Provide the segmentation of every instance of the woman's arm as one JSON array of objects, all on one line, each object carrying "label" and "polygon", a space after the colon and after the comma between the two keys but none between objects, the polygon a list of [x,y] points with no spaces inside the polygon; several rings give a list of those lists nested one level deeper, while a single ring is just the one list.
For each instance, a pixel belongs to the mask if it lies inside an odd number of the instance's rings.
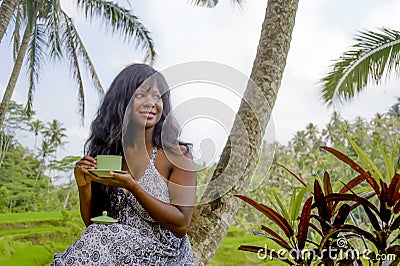
[{"label": "woman's arm", "polygon": [[78,188],[80,203],[80,210],[81,216],[86,226],[88,226],[90,223],[92,204],[92,197],[91,180],[93,176],[87,169],[92,169],[96,168],[96,160],[89,156],[85,156],[78,161],[75,165],[74,174]]},{"label": "woman's arm", "polygon": [[92,198],[91,184],[89,183],[88,185],[84,186],[78,186],[79,197],[80,201],[80,211],[82,219],[85,223],[86,227],[90,225],[91,214]]}]

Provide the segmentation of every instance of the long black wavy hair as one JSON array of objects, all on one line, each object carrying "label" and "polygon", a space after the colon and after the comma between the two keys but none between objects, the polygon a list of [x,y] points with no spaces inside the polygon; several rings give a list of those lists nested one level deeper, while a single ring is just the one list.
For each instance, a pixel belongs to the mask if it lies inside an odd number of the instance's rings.
[{"label": "long black wavy hair", "polygon": [[[164,77],[150,66],[143,64],[133,64],[128,66],[117,75],[104,97],[90,128],[90,134],[85,144],[85,154],[95,157],[98,155],[123,155],[123,150],[122,139],[125,113],[133,95],[137,88],[145,82],[149,84],[148,89],[150,90],[155,84],[160,91],[163,104],[163,111],[160,121],[155,125],[152,141],[154,146],[161,149],[165,148],[169,149],[178,143],[184,145],[189,149],[190,144],[178,142],[179,133],[180,129],[176,121],[169,114],[171,110],[170,95],[169,89]],[[110,203],[112,195],[116,194],[116,188],[106,186],[92,181],[92,217],[101,215],[102,211],[107,210],[111,217],[117,218],[117,211],[111,209]]]}]

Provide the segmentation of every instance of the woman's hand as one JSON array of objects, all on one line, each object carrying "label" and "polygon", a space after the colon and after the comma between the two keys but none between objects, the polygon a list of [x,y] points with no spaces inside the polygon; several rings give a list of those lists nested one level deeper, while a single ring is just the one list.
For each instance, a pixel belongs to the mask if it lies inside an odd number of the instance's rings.
[{"label": "woman's hand", "polygon": [[83,187],[89,185],[91,181],[95,176],[88,171],[88,169],[95,169],[96,167],[96,161],[93,157],[89,156],[85,156],[79,160],[75,165],[74,172],[75,177],[78,187]]},{"label": "woman's hand", "polygon": [[103,184],[104,185],[110,186],[114,186],[126,188],[131,184],[135,182],[136,182],[130,173],[122,174],[111,171],[110,172],[111,177],[101,177],[93,176],[92,181]]}]

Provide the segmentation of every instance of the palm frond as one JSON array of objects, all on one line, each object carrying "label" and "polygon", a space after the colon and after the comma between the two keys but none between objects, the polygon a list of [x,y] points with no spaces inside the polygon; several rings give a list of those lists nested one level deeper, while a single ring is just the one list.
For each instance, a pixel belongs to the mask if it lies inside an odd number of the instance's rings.
[{"label": "palm frond", "polygon": [[21,40],[21,37],[20,32],[22,19],[23,19],[21,6],[17,6],[16,11],[14,15],[14,25],[13,38],[12,36],[13,42],[13,56],[14,62],[17,58]]},{"label": "palm frond", "polygon": [[24,1],[22,2],[24,9],[24,17],[27,18],[27,22],[30,28],[33,29],[37,18],[37,4],[39,4],[35,1]]},{"label": "palm frond", "polygon": [[28,49],[28,56],[27,60],[29,75],[29,83],[28,96],[26,105],[25,110],[28,116],[32,115],[32,111],[33,95],[37,84],[39,80],[39,75],[40,69],[43,61],[44,53],[44,49],[42,49],[48,45],[45,38],[45,26],[39,23],[35,23],[31,36]]},{"label": "palm frond", "polygon": [[380,32],[368,31],[362,31],[356,37],[357,43],[354,45],[337,60],[335,64],[331,66],[332,70],[326,76],[321,79],[323,85],[321,98],[328,104],[337,103],[341,103],[349,100],[362,90],[372,81],[379,83],[386,72],[386,77],[393,71],[400,75],[400,32],[392,29],[382,28]]},{"label": "palm frond", "polygon": [[[200,6],[210,8],[214,8],[219,2],[219,0],[189,0],[189,3],[196,6]],[[243,8],[245,1],[243,0],[231,0],[232,3],[238,6],[240,10]]]},{"label": "palm frond", "polygon": [[87,70],[90,74],[95,88],[99,96],[103,96],[104,95],[104,91],[97,73],[90,57],[73,23],[71,18],[69,18],[66,13],[62,11],[65,17],[68,17],[69,20],[69,30],[74,37],[73,39],[75,48],[79,57],[84,63],[87,69]]},{"label": "palm frond", "polygon": [[49,54],[50,58],[55,59],[60,59],[62,55],[60,40],[59,31],[60,33],[60,27],[59,23],[60,23],[59,13],[60,9],[59,2],[58,0],[52,0],[50,5],[49,8],[49,12],[48,16],[46,20],[46,32],[48,32],[49,40],[48,44],[50,48]]},{"label": "palm frond", "polygon": [[84,117],[85,104],[84,100],[85,96],[84,94],[83,83],[79,64],[78,59],[75,36],[74,33],[76,32],[71,29],[72,21],[65,13],[61,13],[65,22],[64,25],[62,35],[62,41],[65,45],[64,49],[67,55],[69,62],[69,67],[73,77],[78,86],[78,97],[79,113],[81,117],[81,122],[83,125]]},{"label": "palm frond", "polygon": [[198,6],[204,7],[213,8],[218,4],[219,0],[190,0],[189,3],[193,5]]},{"label": "palm frond", "polygon": [[153,64],[155,60],[156,54],[153,40],[150,33],[147,29],[132,12],[133,11],[124,8],[113,2],[101,0],[77,0],[78,7],[82,8],[87,18],[97,17],[105,24],[107,28],[111,28],[113,33],[118,32],[127,42],[132,38],[135,44],[135,48],[140,47],[145,53],[144,61]]}]

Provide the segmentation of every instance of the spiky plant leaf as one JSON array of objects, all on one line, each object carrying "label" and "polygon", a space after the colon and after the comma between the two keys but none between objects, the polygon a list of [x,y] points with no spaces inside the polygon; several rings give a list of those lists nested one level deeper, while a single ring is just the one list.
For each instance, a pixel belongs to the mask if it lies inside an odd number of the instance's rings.
[{"label": "spiky plant leaf", "polygon": [[342,232],[350,232],[358,235],[364,237],[372,242],[376,246],[378,243],[374,236],[370,233],[356,226],[347,224],[343,224],[345,225],[340,225],[337,227],[331,230],[325,235],[323,237],[320,243],[319,250],[321,253],[323,248],[324,249],[327,242],[332,236]]},{"label": "spiky plant leaf", "polygon": [[81,121],[83,124],[84,118],[85,103],[84,101],[85,97],[82,78],[78,58],[76,43],[76,37],[75,32],[72,27],[72,21],[65,13],[61,13],[65,22],[64,28],[62,34],[62,41],[64,44],[64,49],[67,56],[68,61],[70,70],[75,81],[78,87],[78,94],[79,112],[81,116]]},{"label": "spiky plant leaf", "polygon": [[293,236],[294,233],[293,230],[286,219],[280,214],[273,209],[263,204],[256,202],[253,200],[245,196],[239,195],[234,195],[254,207],[261,212],[271,220],[282,229],[286,236],[289,237]]},{"label": "spiky plant leaf", "polygon": [[311,215],[312,203],[312,197],[311,197],[306,200],[306,201],[303,206],[303,208],[302,213],[300,217],[300,221],[298,227],[297,242],[299,250],[303,250],[305,246]]},{"label": "spiky plant leaf", "polygon": [[288,264],[289,265],[296,265],[286,258],[283,257],[277,253],[276,252],[276,251],[268,249],[261,247],[246,245],[242,245],[237,249],[239,250],[251,252],[259,254],[266,254],[278,259]]},{"label": "spiky plant leaf", "polygon": [[14,21],[13,40],[13,57],[14,61],[16,60],[18,55],[21,39],[20,31],[21,29],[22,16],[22,8],[20,4],[18,7],[17,5],[16,11],[13,17],[14,17]]},{"label": "spiky plant leaf", "polygon": [[74,48],[75,46],[77,56],[83,61],[85,65],[88,72],[90,73],[93,84],[99,96],[103,96],[104,95],[104,91],[99,78],[93,64],[83,43],[70,17],[69,17],[63,12],[65,20],[66,19],[68,19],[68,29],[73,37],[72,40],[74,43]]},{"label": "spiky plant leaf", "polygon": [[335,218],[333,222],[333,226],[337,226],[343,224],[346,220],[350,212],[350,206],[348,204],[344,204],[339,208],[338,213]]},{"label": "spiky plant leaf", "polygon": [[398,216],[393,222],[390,226],[390,230],[393,231],[394,231],[400,228],[400,216]]},{"label": "spiky plant leaf", "polygon": [[45,55],[45,51],[44,50],[47,45],[47,42],[45,36],[45,26],[42,24],[37,22],[34,25],[29,44],[28,50],[27,52],[28,56],[27,60],[29,75],[29,84],[27,101],[25,109],[28,116],[32,115],[33,94],[34,94],[39,78],[40,69],[43,63],[43,59]]},{"label": "spiky plant leaf", "polygon": [[273,241],[281,247],[286,249],[289,250],[292,248],[286,243],[288,242],[284,241],[282,242],[280,239],[272,237],[263,233],[257,232],[258,231],[253,231],[253,235],[258,236],[262,236]]},{"label": "spiky plant leaf", "polygon": [[[333,193],[331,194],[326,196],[325,198],[327,202],[334,201],[354,201],[361,205],[365,208],[369,208],[373,211],[378,215],[379,215],[379,210],[370,202],[366,199],[357,195],[345,194]],[[313,206],[314,207],[318,207],[319,202],[315,202]]]},{"label": "spiky plant leaf", "polygon": [[49,55],[51,59],[61,59],[62,55],[61,44],[61,42],[59,34],[61,32],[60,23],[60,12],[61,10],[59,4],[59,0],[51,0],[48,8],[49,10],[46,26],[46,32],[48,32],[49,37],[49,41],[48,43],[50,48]]},{"label": "spiky plant leaf", "polygon": [[365,178],[370,185],[378,196],[380,195],[380,191],[378,182],[374,179],[372,178],[370,173],[366,171],[351,159],[349,157],[337,150],[329,147],[323,146],[321,146],[321,148],[329,152],[339,159],[344,162],[350,166],[356,171],[365,177]]},{"label": "spiky plant leaf", "polygon": [[307,190],[306,188],[301,188],[297,195],[296,194],[294,190],[293,193],[293,194],[295,197],[294,201],[290,203],[290,216],[292,221],[294,221],[298,218],[300,211],[302,202]]},{"label": "spiky plant leaf", "polygon": [[357,154],[359,158],[364,165],[369,171],[374,178],[378,183],[379,185],[379,180],[384,180],[382,173],[380,172],[378,168],[375,164],[369,157],[356,143],[342,128],[341,130],[342,132],[353,148]]},{"label": "spiky plant leaf", "polygon": [[347,173],[339,180],[337,181],[339,182],[334,182],[333,187],[333,191],[335,191],[335,192],[340,190],[345,183],[345,181],[346,181],[348,177],[348,173]]},{"label": "spiky plant leaf", "polygon": [[290,217],[286,207],[284,205],[277,194],[273,189],[272,192],[272,193],[277,203],[278,204],[281,211],[286,220],[290,221]]},{"label": "spiky plant leaf", "polygon": [[381,231],[381,226],[378,221],[377,216],[373,213],[371,212],[373,211],[369,210],[371,209],[364,206],[364,209],[372,225],[376,231]]},{"label": "spiky plant leaf", "polygon": [[343,185],[343,186],[339,191],[339,193],[346,193],[346,192],[351,190],[355,187],[361,183],[365,180],[365,177],[361,174],[356,177],[352,179],[347,183]]},{"label": "spiky plant leaf", "polygon": [[337,103],[341,103],[349,100],[362,90],[372,81],[376,83],[380,83],[385,72],[387,76],[393,71],[400,75],[400,32],[392,29],[383,28],[378,31],[363,31],[359,32],[355,39],[357,43],[354,45],[339,58],[331,68],[330,72],[326,76],[321,79],[323,85],[322,90],[322,98],[327,104]]},{"label": "spiky plant leaf", "polygon": [[306,181],[304,181],[292,171],[290,170],[285,166],[281,164],[277,163],[274,163],[277,165],[281,167],[287,171],[300,182],[303,186],[307,187],[307,184],[304,182]]},{"label": "spiky plant leaf", "polygon": [[395,174],[390,184],[389,185],[389,192],[391,197],[391,201],[390,205],[392,206],[397,203],[400,199],[400,173],[395,173]]},{"label": "spiky plant leaf", "polygon": [[330,222],[331,218],[331,213],[328,206],[328,202],[326,199],[318,180],[314,180],[314,201],[313,208],[317,207],[319,215],[324,222],[320,223],[324,233],[325,232],[328,231],[330,227],[328,226],[327,226],[326,222]]},{"label": "spiky plant leaf", "polygon": [[[199,6],[211,8],[214,8],[219,2],[219,0],[189,0],[190,3],[194,5]],[[237,5],[240,8],[238,9],[242,9],[245,2],[242,0],[231,0],[232,3]]]},{"label": "spiky plant leaf", "polygon": [[93,17],[97,17],[105,24],[107,28],[111,29],[113,33],[118,33],[128,41],[133,40],[135,47],[141,47],[145,53],[144,61],[153,64],[155,60],[156,54],[153,40],[149,31],[131,11],[111,1],[99,0],[76,0],[78,7],[84,10],[86,17],[92,19]]},{"label": "spiky plant leaf", "polygon": [[289,250],[291,249],[291,248],[288,242],[281,237],[280,235],[270,228],[266,226],[262,225],[262,230],[263,230],[275,238],[279,240],[281,244],[280,245],[285,248]]}]

